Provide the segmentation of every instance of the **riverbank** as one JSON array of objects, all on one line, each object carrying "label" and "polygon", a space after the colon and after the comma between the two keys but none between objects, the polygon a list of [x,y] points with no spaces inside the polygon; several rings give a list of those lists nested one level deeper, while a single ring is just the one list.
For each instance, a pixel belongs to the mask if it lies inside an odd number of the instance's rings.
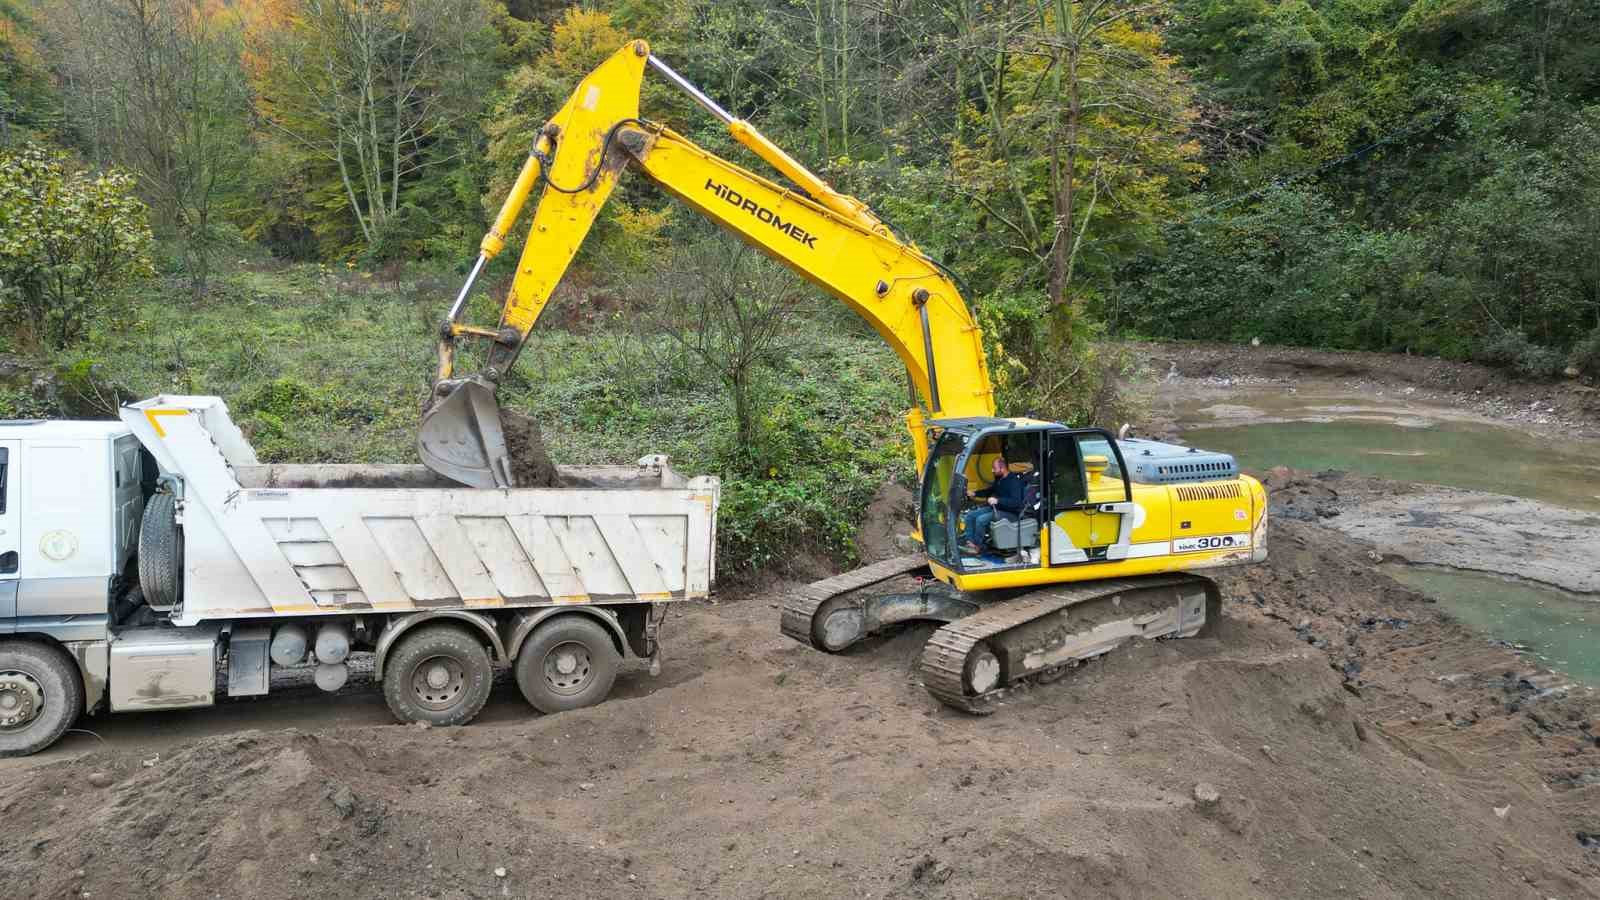
[{"label": "riverbank", "polygon": [[[1290,390],[1336,396],[1395,400],[1451,409],[1462,419],[1514,426],[1544,436],[1600,438],[1600,387],[1572,379],[1528,383],[1486,366],[1422,357],[1354,351],[1321,351],[1304,348],[1201,343],[1157,343],[1135,342],[1124,345],[1143,363],[1143,372],[1132,384],[1146,394],[1151,411],[1149,426],[1160,432],[1172,419],[1176,405],[1189,405],[1210,397],[1223,402],[1253,388]],[[1271,410],[1262,412],[1263,420],[1271,419]],[[1251,424],[1247,416],[1235,424]]]}]

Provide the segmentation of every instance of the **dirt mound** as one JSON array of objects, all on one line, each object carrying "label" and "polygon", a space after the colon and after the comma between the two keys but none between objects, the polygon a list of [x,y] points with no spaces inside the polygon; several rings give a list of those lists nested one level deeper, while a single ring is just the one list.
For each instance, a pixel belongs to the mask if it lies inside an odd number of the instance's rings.
[{"label": "dirt mound", "polygon": [[1354,750],[1358,738],[1339,679],[1321,659],[1303,658],[1284,662],[1214,661],[1197,664],[1187,675],[1185,690],[1191,710],[1207,730],[1226,746],[1253,748],[1277,744],[1280,751],[1302,754],[1320,748]]},{"label": "dirt mound", "polygon": [[511,410],[501,409],[501,420],[511,461],[513,475],[519,487],[559,487],[561,482],[557,469],[546,448],[538,422],[531,416]]},{"label": "dirt mound", "polygon": [[[355,895],[493,896],[501,887],[494,870],[561,844],[561,837],[530,821],[509,832],[481,828],[501,804],[487,791],[443,790],[426,745],[383,738],[381,731],[353,730],[345,738],[289,731],[251,732],[205,740],[142,760],[99,753],[75,767],[54,767],[38,772],[24,790],[11,789],[3,809],[9,826],[28,837],[0,849],[0,871],[12,897],[60,896],[65,886],[75,895],[109,897],[230,895],[290,899],[353,890]],[[619,864],[568,846],[554,858],[516,872],[519,895],[556,889],[564,878],[609,873],[618,881],[624,877]]]},{"label": "dirt mound", "polygon": [[915,497],[909,489],[897,482],[890,481],[881,486],[870,502],[856,538],[856,546],[860,561],[864,564],[879,561],[906,553],[899,545],[899,539],[912,531],[915,515]]}]

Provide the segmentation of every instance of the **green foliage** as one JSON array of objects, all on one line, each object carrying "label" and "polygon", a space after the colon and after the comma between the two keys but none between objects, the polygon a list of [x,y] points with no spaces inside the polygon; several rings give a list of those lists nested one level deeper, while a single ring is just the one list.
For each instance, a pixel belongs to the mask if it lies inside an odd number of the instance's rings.
[{"label": "green foliage", "polygon": [[49,77],[46,60],[41,56],[36,24],[29,6],[22,0],[0,0],[0,146],[50,138],[59,123],[61,113],[59,96]]},{"label": "green foliage", "polygon": [[[1163,256],[1130,264],[1108,313],[1117,325],[1154,335],[1268,340],[1329,346],[1412,351],[1490,360],[1529,377],[1540,375],[1593,328],[1600,301],[1600,266],[1591,247],[1600,219],[1600,53],[1600,10],[1592,4],[1555,0],[1526,4],[1448,0],[1339,0],[1306,6],[1249,0],[1180,0],[1172,39],[1197,74],[1219,126],[1208,146],[1217,176],[1188,219],[1171,227]],[[1235,135],[1250,136],[1254,145],[1232,143]]]},{"label": "green foliage", "polygon": [[1593,378],[1600,375],[1600,326],[1597,327],[1575,345],[1568,359],[1568,365],[1583,375]]},{"label": "green foliage", "polygon": [[453,183],[479,154],[475,129],[498,40],[522,40],[522,30],[493,15],[488,0],[401,0],[379,4],[362,0],[272,0],[252,17],[247,32],[257,109],[278,155],[260,176],[272,187],[299,186],[300,191],[270,203],[283,226],[310,229],[324,257],[360,253],[372,261],[418,256],[441,229],[479,222],[476,214]]},{"label": "green foliage", "polygon": [[60,349],[79,340],[91,319],[115,311],[109,294],[120,282],[151,273],[150,251],[152,239],[144,205],[135,197],[133,177],[116,170],[97,176],[72,168],[64,155],[31,144],[13,152],[0,153],[0,309],[14,325],[13,338],[21,347]]},{"label": "green foliage", "polygon": [[1507,330],[1484,342],[1478,352],[1477,357],[1480,362],[1511,370],[1522,376],[1535,379],[1555,377],[1565,366],[1561,352],[1532,343],[1521,331]]},{"label": "green foliage", "polygon": [[0,386],[0,420],[41,418],[57,414],[47,403],[42,402],[29,391],[20,387]]},{"label": "green foliage", "polygon": [[[821,379],[795,380],[770,406],[757,429],[754,446],[738,443],[731,428],[713,445],[714,469],[723,475],[722,505],[719,515],[719,564],[725,572],[785,565],[799,556],[815,554],[851,561],[856,526],[875,491],[896,473],[905,473],[910,442],[894,432],[892,388],[882,383],[872,386],[880,396],[879,416],[863,423],[849,416],[852,394],[838,391]],[[869,386],[855,385],[857,392]]]}]

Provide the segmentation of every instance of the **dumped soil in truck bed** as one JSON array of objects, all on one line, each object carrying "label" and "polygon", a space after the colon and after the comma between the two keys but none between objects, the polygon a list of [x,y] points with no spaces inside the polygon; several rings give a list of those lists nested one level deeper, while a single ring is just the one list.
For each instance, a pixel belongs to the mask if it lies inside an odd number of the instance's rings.
[{"label": "dumped soil in truck bed", "polygon": [[513,475],[519,487],[559,487],[562,481],[546,448],[538,422],[533,417],[511,410],[502,409],[501,414],[502,425],[512,465]]},{"label": "dumped soil in truck bed", "polygon": [[[1217,637],[1127,646],[1054,684],[1015,695],[992,717],[972,718],[939,707],[920,686],[915,664],[930,628],[914,626],[858,651],[830,657],[778,635],[778,596],[761,592],[676,608],[665,624],[664,674],[624,676],[611,700],[597,707],[543,718],[527,711],[512,687],[498,687],[482,722],[460,729],[325,724],[317,730],[242,731],[173,743],[185,720],[195,734],[223,710],[170,714],[154,729],[137,716],[87,719],[110,743],[66,761],[17,760],[0,767],[0,810],[10,839],[0,844],[0,881],[9,897],[524,897],[1226,897],[1421,896],[1568,898],[1600,894],[1600,701],[1441,617],[1436,606],[1382,575],[1364,547],[1319,524],[1315,515],[1274,521],[1270,564],[1223,574],[1227,614]],[[165,745],[129,745],[118,732],[132,728]],[[1291,478],[1278,488],[1314,504],[1320,483],[1297,492]],[[67,748],[97,746],[75,734]]]}]

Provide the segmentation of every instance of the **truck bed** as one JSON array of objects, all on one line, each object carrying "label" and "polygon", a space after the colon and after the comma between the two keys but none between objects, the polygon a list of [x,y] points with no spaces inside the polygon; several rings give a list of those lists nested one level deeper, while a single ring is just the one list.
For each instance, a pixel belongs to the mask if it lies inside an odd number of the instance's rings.
[{"label": "truck bed", "polygon": [[720,484],[712,477],[685,478],[671,470],[664,457],[645,457],[635,466],[563,466],[561,488],[487,490],[461,487],[420,466],[260,465],[219,398],[165,396],[124,407],[122,417],[152,454],[179,500],[178,520],[182,529],[183,594],[172,621],[183,626],[212,619],[454,608],[493,608],[595,603],[661,602],[705,597],[714,575],[715,518]]}]

